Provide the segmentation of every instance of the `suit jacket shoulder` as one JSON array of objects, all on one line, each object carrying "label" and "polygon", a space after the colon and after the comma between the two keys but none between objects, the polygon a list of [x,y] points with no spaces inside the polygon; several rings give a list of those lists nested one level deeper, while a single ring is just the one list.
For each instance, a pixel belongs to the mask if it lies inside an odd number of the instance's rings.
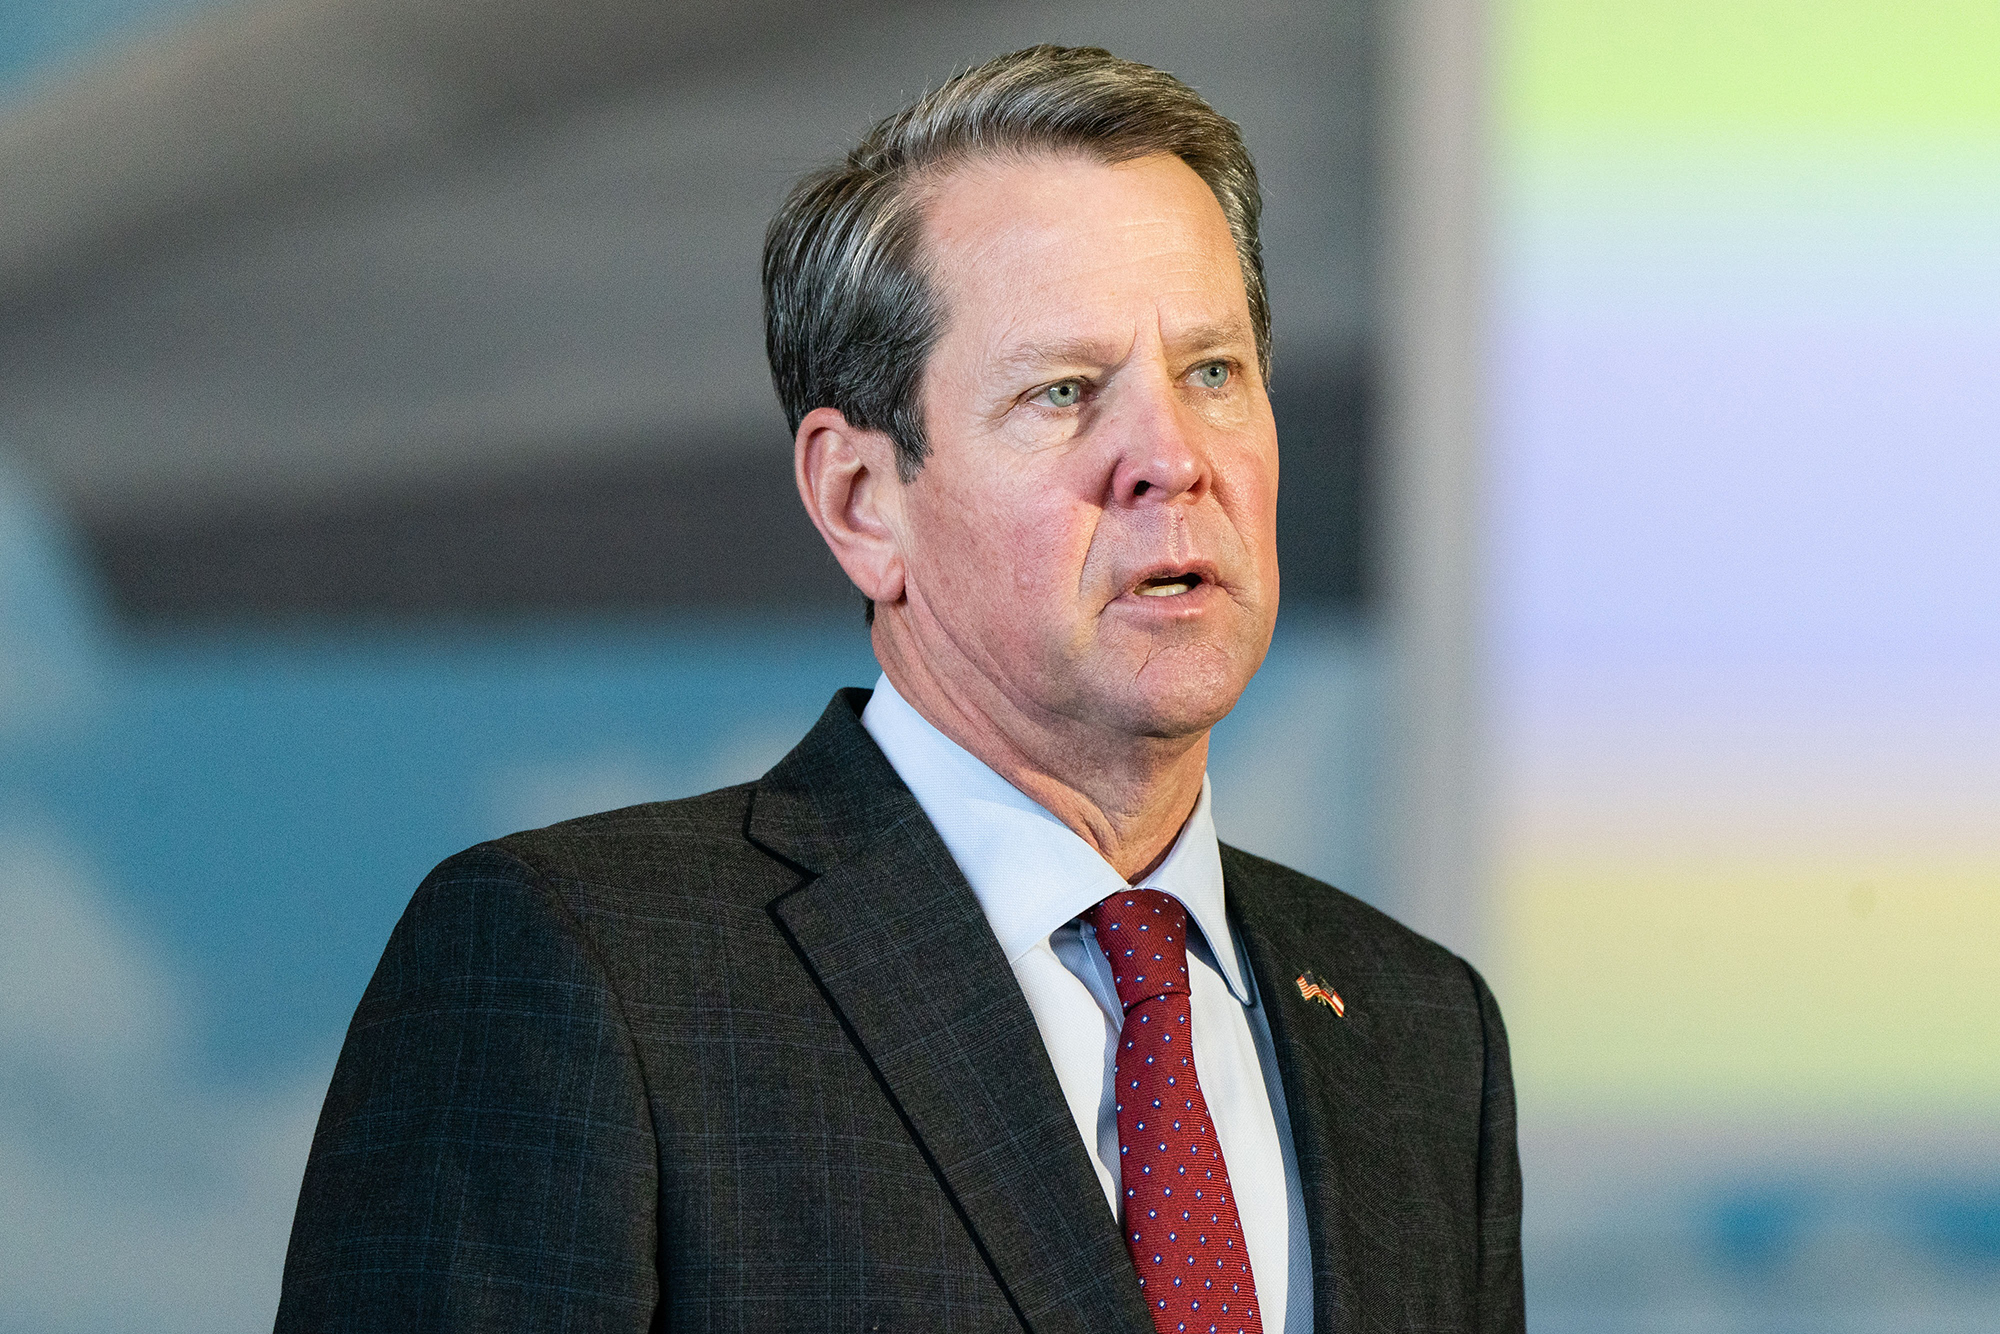
[{"label": "suit jacket shoulder", "polygon": [[860,697],[842,698],[794,753],[757,784],[593,816],[483,844],[442,864],[416,893],[355,1016],[317,1132],[287,1262],[279,1330],[476,1330],[829,1329],[1149,1331],[1117,1225],[1104,1205],[1027,1006],[968,887],[918,807],[858,723]]},{"label": "suit jacket shoulder", "polygon": [[397,926],[351,1024],[315,1134],[289,1248],[277,1321],[279,1331],[450,1330],[557,1327],[599,1331],[646,1329],[659,1292],[654,1263],[657,1167],[644,1078],[613,989],[566,907],[519,860],[490,845],[455,856],[427,877]]}]

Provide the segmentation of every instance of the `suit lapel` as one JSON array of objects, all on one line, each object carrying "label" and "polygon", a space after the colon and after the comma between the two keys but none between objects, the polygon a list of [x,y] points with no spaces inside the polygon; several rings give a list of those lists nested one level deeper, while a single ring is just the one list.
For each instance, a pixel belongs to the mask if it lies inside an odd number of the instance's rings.
[{"label": "suit lapel", "polygon": [[[1339,941],[1325,926],[1324,905],[1294,901],[1247,860],[1224,848],[1227,895],[1271,1027],[1299,1166],[1313,1260],[1314,1326],[1322,1331],[1362,1329],[1361,1312],[1377,1318],[1393,1308],[1396,1259],[1379,1245],[1384,1230],[1370,1217],[1376,1202],[1396,1197],[1395,1183],[1384,1178],[1392,1154],[1372,1152],[1370,1145],[1391,1143],[1398,1131],[1379,1098],[1382,1070],[1373,1053],[1367,995],[1353,990]],[[1295,979],[1307,968],[1331,977],[1347,1003],[1346,1018],[1301,995]]]},{"label": "suit lapel", "polygon": [[810,874],[807,882],[771,905],[775,916],[893,1100],[1027,1326],[1036,1332],[1151,1331],[1123,1242],[1109,1214],[1028,1006],[970,888],[919,807],[857,721],[865,692],[842,692],[806,741],[758,786],[749,827],[752,840]]}]

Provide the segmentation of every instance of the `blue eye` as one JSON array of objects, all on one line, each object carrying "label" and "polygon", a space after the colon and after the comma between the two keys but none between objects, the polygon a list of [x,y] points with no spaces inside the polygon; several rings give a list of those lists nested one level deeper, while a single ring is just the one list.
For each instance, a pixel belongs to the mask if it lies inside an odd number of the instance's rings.
[{"label": "blue eye", "polygon": [[1202,367],[1196,372],[1198,383],[1203,387],[1209,389],[1219,389],[1227,383],[1230,377],[1230,369],[1225,363],[1213,362]]},{"label": "blue eye", "polygon": [[1050,405],[1060,408],[1064,408],[1076,405],[1081,396],[1081,385],[1079,381],[1066,380],[1048,387],[1042,392],[1042,396]]}]

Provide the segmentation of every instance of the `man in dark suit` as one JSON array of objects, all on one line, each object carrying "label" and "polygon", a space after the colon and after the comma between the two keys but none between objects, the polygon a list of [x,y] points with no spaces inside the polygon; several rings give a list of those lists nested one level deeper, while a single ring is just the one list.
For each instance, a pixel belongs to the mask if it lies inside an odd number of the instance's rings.
[{"label": "man in dark suit", "polygon": [[551,1330],[1520,1331],[1519,1171],[1506,1041],[1491,993],[1467,964],[1331,887],[1215,842],[1205,771],[1208,735],[1263,660],[1276,614],[1276,440],[1264,384],[1270,354],[1253,170],[1235,129],[1172,77],[1094,51],[1033,48],[965,73],[877,127],[850,157],[796,187],[766,240],[767,325],[774,378],[794,425],[798,484],[810,516],[863,594],[883,675],[873,692],[842,691],[795,751],[757,783],[516,835],[451,858],[416,893],[355,1016],[317,1132],[287,1262],[279,1330]]}]

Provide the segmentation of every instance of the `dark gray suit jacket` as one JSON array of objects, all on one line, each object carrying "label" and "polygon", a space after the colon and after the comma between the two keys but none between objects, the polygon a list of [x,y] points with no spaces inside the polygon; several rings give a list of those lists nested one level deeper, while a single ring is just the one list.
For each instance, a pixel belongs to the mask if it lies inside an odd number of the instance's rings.
[{"label": "dark gray suit jacket", "polygon": [[[447,861],[424,882],[398,926],[351,1025],[316,1134],[287,1258],[278,1331],[888,1330],[1151,1334],[1133,1270],[1024,999],[969,887],[914,799],[857,720],[867,692],[844,691],[798,748],[757,784],[607,813],[482,845]],[[1316,1328],[1323,1333],[1522,1330],[1515,1110],[1505,1040],[1494,999],[1469,965],[1352,898],[1283,867],[1225,847],[1226,894],[1272,1025],[1309,1216]],[[1309,968],[1344,996],[1346,1019],[1301,997],[1293,979]]]}]

